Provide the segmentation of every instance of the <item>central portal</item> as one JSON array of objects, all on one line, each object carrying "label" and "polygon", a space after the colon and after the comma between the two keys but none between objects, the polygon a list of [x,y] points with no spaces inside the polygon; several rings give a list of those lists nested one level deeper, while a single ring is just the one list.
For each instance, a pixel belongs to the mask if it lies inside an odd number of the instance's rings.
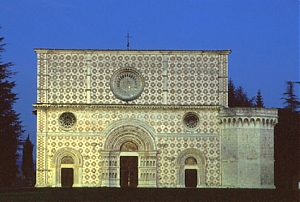
[{"label": "central portal", "polygon": [[138,157],[136,156],[121,156],[120,159],[120,186],[123,187],[129,187],[136,188],[138,184]]}]

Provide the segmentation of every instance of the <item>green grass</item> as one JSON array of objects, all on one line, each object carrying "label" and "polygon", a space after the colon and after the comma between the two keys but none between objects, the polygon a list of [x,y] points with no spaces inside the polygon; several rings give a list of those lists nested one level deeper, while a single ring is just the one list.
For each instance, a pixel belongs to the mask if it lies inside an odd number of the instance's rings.
[{"label": "green grass", "polygon": [[106,188],[30,188],[26,189],[0,190],[0,202],[13,201],[206,201],[280,201],[285,201],[289,202],[296,201],[300,201],[299,195],[300,191],[284,190],[286,191],[253,189],[191,189],[167,189],[163,188],[153,189],[140,188],[136,189]]}]

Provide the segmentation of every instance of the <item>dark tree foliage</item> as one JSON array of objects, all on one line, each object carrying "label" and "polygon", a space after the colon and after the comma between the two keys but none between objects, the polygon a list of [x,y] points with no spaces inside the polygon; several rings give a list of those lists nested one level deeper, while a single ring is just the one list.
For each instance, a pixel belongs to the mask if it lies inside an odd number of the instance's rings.
[{"label": "dark tree foliage", "polygon": [[285,107],[283,107],[292,111],[297,111],[300,105],[300,103],[297,97],[294,92],[294,85],[295,83],[299,84],[299,82],[286,81],[286,91],[283,93],[284,97],[282,98],[284,101]]},{"label": "dark tree foliage", "polygon": [[254,106],[257,107],[264,108],[265,106],[264,105],[263,98],[261,94],[261,91],[259,90],[258,89],[257,94],[255,99],[255,103]]},{"label": "dark tree foliage", "polygon": [[254,105],[254,98],[249,99],[246,92],[244,92],[244,90],[242,86],[240,86],[236,88],[232,80],[233,79],[229,79],[228,88],[228,99],[229,107],[253,107]]},{"label": "dark tree foliage", "polygon": [[283,108],[285,109],[278,109],[278,122],[275,127],[274,136],[274,147],[275,169],[275,185],[277,189],[296,189],[300,180],[299,177],[299,163],[300,165],[299,156],[299,150],[300,122],[300,115],[297,111],[292,111],[289,109]]},{"label": "dark tree foliage", "polygon": [[32,186],[34,183],[34,172],[33,153],[33,148],[34,146],[30,140],[28,134],[28,136],[23,146],[22,165],[22,172],[24,179],[24,186]]},{"label": "dark tree foliage", "polygon": [[283,93],[284,97],[284,108],[278,110],[278,123],[275,127],[275,138],[274,142],[275,150],[275,186],[280,189],[296,189],[300,180],[300,171],[299,173],[300,160],[299,162],[300,154],[299,140],[300,134],[300,114],[297,110],[299,107],[299,102],[297,97],[294,93],[294,84],[300,82],[293,82],[289,81],[285,83],[287,85],[285,93]]},{"label": "dark tree foliage", "polygon": [[237,105],[235,97],[235,86],[233,81],[230,77],[228,84],[228,99],[229,107],[233,107]]},{"label": "dark tree foliage", "polygon": [[15,73],[10,70],[10,68],[13,64],[11,62],[5,63],[2,62],[2,52],[4,52],[4,46],[6,45],[1,42],[5,39],[2,37],[0,37],[0,186],[13,186],[15,182],[18,171],[17,163],[18,156],[17,152],[19,148],[20,144],[20,139],[23,132],[23,128],[18,113],[17,114],[13,108],[13,105],[16,101],[18,99],[15,93],[12,92],[12,90],[15,86],[15,82],[10,80]]}]

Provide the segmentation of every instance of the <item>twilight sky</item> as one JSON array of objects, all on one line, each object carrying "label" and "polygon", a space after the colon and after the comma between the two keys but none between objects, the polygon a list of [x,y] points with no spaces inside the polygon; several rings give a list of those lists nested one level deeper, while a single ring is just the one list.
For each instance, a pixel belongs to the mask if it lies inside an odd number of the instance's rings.
[{"label": "twilight sky", "polygon": [[3,55],[3,62],[12,62],[16,65],[11,69],[20,73],[12,79],[17,81],[17,86],[14,90],[18,95],[19,99],[15,106],[16,111],[21,114],[21,119],[26,130],[24,135],[31,134],[31,139],[35,144],[36,122],[36,117],[30,112],[34,109],[31,105],[36,102],[37,63],[34,48],[83,49],[126,49],[126,37],[127,31],[132,35],[131,42],[131,49],[145,50],[149,49],[178,50],[218,50],[229,49],[233,51],[229,56],[229,77],[233,79],[236,86],[242,85],[250,97],[255,96],[258,89],[261,90],[266,107],[283,107],[282,94],[285,90],[285,81],[299,81],[299,0],[293,0],[138,0],[29,0],[23,1],[15,0],[1,1],[0,24],[0,36],[5,37],[6,51]]}]

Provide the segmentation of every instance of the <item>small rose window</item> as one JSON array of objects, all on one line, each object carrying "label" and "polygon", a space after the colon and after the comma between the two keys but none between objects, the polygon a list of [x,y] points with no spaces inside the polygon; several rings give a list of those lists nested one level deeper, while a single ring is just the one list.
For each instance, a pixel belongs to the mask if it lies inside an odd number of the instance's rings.
[{"label": "small rose window", "polygon": [[191,113],[187,113],[184,117],[184,124],[186,128],[190,130],[194,130],[198,128],[199,124],[199,116],[198,118],[197,114],[190,112]]},{"label": "small rose window", "polygon": [[62,114],[61,114],[59,118],[59,124],[65,129],[70,129],[74,126],[76,122],[76,118],[74,114],[70,112],[66,112]]}]

